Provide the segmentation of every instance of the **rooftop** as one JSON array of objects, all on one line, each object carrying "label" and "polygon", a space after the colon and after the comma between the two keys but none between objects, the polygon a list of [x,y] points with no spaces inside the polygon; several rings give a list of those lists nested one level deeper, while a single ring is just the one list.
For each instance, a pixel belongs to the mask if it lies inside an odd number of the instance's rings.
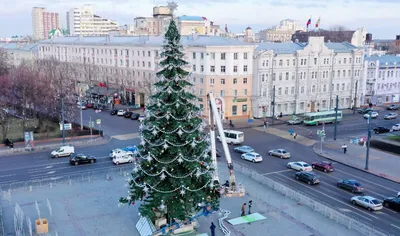
[{"label": "rooftop", "polygon": [[14,43],[3,43],[5,44],[0,44],[0,48],[2,48],[8,50],[14,50],[31,51],[36,51],[37,49],[38,44],[32,44]]},{"label": "rooftop", "polygon": [[385,55],[381,56],[367,56],[365,57],[365,61],[379,61],[380,66],[391,66],[400,65],[400,56],[390,55]]},{"label": "rooftop", "polygon": [[[292,54],[296,53],[297,50],[301,50],[305,48],[308,44],[309,43],[294,43],[290,42],[276,43],[267,42],[267,43],[260,43],[256,50],[261,50],[259,51],[268,50],[272,50],[276,53],[281,54]],[[347,42],[342,42],[344,43],[324,43],[327,48],[339,53],[342,52],[350,52],[353,50],[358,49],[357,47]]]},{"label": "rooftop", "polygon": [[184,16],[179,16],[178,19],[182,21],[204,21],[208,19],[206,17],[196,16],[192,16],[182,15]]}]

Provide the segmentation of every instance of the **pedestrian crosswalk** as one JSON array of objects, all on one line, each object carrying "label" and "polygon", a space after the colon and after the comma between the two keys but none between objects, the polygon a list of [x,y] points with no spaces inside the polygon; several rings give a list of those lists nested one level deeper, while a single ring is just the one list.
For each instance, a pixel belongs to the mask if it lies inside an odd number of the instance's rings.
[{"label": "pedestrian crosswalk", "polygon": [[139,133],[132,133],[130,134],[117,135],[111,137],[118,140],[128,140],[135,139],[139,137]]}]

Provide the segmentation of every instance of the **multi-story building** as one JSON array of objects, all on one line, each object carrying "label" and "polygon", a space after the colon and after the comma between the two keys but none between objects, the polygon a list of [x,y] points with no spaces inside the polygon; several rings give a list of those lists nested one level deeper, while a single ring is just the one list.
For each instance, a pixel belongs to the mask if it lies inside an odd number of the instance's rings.
[{"label": "multi-story building", "polygon": [[0,49],[3,49],[7,51],[10,61],[12,65],[17,66],[21,64],[22,63],[30,63],[34,61],[37,58],[38,50],[37,44],[17,43],[9,43],[1,45],[0,44]]},{"label": "multi-story building", "polygon": [[367,39],[367,30],[364,28],[360,28],[356,30],[347,30],[338,28],[340,29],[334,30],[328,30],[306,31],[296,31],[292,36],[292,40],[293,42],[297,41],[303,43],[308,42],[309,37],[319,37],[323,36],[326,43],[327,42],[338,43],[345,42],[349,42],[353,45],[359,47],[363,47]]},{"label": "multi-story building", "polygon": [[60,28],[60,24],[59,15],[58,13],[47,12],[45,7],[33,7],[32,10],[32,19],[33,37],[37,40],[48,39],[50,31],[55,29],[59,29]]},{"label": "multi-story building", "polygon": [[66,13],[67,23],[67,29],[70,35],[98,36],[107,35],[111,31],[119,31],[119,24],[115,21],[110,20],[97,15],[94,12],[92,5],[86,4],[79,8],[74,8]]},{"label": "multi-story building", "polygon": [[275,42],[284,42],[291,41],[292,37],[293,34],[297,31],[304,31],[306,30],[304,26],[300,25],[298,21],[287,19],[285,20],[281,20],[280,25],[274,27],[270,29],[263,30],[259,32],[260,38],[260,40],[264,41]]},{"label": "multi-story building", "polygon": [[[118,90],[124,99],[140,106],[144,106],[149,96],[153,91],[152,84],[155,80],[155,73],[159,70],[158,65],[164,39],[162,36],[134,36],[116,37],[111,35],[107,37],[62,37],[39,42],[39,58],[53,58],[78,65],[82,68],[79,78],[81,82],[93,85],[101,83]],[[211,91],[215,93],[223,118],[248,117],[250,113],[252,94],[253,53],[255,47],[233,39],[214,36],[200,36],[195,34],[191,36],[182,37],[182,41],[186,54],[186,60],[191,64],[185,69],[191,72],[190,79],[194,85],[193,90],[202,100],[199,105],[205,110],[204,115],[208,117],[208,107],[205,96]],[[85,70],[88,66],[98,67],[98,71],[92,69],[90,78],[96,81],[86,81]]]},{"label": "multi-story building", "polygon": [[[362,89],[363,84],[358,82],[362,79],[363,61],[363,50],[356,47],[348,43],[324,43],[324,37],[310,37],[308,43],[263,43],[258,46],[255,53],[252,107],[254,117],[258,117],[273,116],[273,106],[275,106],[275,114],[296,114],[308,112],[328,110],[335,108],[335,97],[339,96],[339,109],[350,108],[354,105],[359,106],[359,94]],[[355,95],[358,99],[354,102]]]},{"label": "multi-story building", "polygon": [[361,96],[364,104],[367,104],[371,103],[375,105],[381,105],[387,103],[400,102],[400,56],[388,55],[382,56],[369,56],[365,57],[364,68],[363,80],[365,84],[362,91]]}]

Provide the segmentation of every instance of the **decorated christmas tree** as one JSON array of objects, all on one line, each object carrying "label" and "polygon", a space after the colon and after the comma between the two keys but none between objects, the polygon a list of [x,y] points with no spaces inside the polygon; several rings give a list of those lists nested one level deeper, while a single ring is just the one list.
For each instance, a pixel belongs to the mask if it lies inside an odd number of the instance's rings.
[{"label": "decorated christmas tree", "polygon": [[139,209],[142,216],[146,216],[153,220],[158,217],[164,217],[168,220],[172,219],[186,220],[201,210],[211,206],[215,208],[219,208],[219,185],[213,180],[214,168],[211,156],[209,155],[210,147],[209,136],[205,134],[204,129],[206,125],[201,118],[201,110],[197,104],[199,98],[190,92],[193,85],[188,80],[189,73],[182,68],[188,64],[184,59],[183,47],[180,42],[180,35],[175,23],[172,19],[165,36],[166,41],[161,56],[160,65],[163,69],[157,73],[158,81],[154,85],[158,91],[151,98],[146,110],[146,117],[141,126],[141,141],[137,155],[137,160],[130,179],[127,180],[130,188],[128,196],[120,199],[120,203],[133,204],[138,200],[143,201]]}]

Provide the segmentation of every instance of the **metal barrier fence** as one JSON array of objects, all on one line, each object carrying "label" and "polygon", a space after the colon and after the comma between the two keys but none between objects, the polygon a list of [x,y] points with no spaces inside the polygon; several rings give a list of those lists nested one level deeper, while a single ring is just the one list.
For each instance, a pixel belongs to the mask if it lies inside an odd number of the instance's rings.
[{"label": "metal barrier fence", "polygon": [[89,171],[84,173],[80,173],[68,175],[63,175],[50,177],[50,178],[18,182],[0,185],[0,191],[6,194],[11,195],[12,191],[21,190],[27,190],[31,191],[34,189],[42,187],[49,187],[51,188],[59,184],[67,184],[71,185],[77,182],[89,182],[97,180],[110,180],[113,176],[117,175],[122,176],[128,176],[132,171],[132,167],[110,167],[102,169],[97,169],[94,171]]},{"label": "metal barrier fence", "polygon": [[[327,204],[321,203],[317,201],[303,193],[301,193],[283,184],[273,180],[248,168],[244,167],[239,164],[235,164],[235,170],[241,173],[250,177],[254,180],[262,184],[267,186],[272,189],[304,205],[309,207],[315,211],[332,220],[339,224],[346,226],[349,230],[353,229],[357,231],[362,235],[375,236],[392,236],[388,233],[370,226],[366,222],[347,215],[334,209],[333,207]],[[251,192],[249,195],[252,196]]]}]

